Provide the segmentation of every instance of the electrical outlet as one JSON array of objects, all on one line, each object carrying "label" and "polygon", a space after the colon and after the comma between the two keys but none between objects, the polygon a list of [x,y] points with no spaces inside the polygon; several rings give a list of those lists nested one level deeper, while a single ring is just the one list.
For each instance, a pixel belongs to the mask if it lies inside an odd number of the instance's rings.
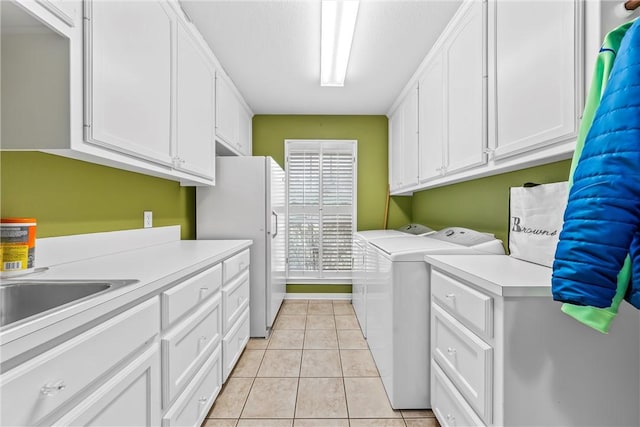
[{"label": "electrical outlet", "polygon": [[152,211],[144,211],[143,214],[143,224],[144,228],[151,228],[153,225],[153,220]]}]

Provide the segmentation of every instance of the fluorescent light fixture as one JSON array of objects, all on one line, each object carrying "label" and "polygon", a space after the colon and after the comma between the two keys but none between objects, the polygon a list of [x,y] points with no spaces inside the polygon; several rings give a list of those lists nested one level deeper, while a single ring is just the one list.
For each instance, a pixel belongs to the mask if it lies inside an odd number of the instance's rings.
[{"label": "fluorescent light fixture", "polygon": [[321,52],[321,86],[344,86],[344,82],[349,59],[359,4],[359,0],[322,0]]}]

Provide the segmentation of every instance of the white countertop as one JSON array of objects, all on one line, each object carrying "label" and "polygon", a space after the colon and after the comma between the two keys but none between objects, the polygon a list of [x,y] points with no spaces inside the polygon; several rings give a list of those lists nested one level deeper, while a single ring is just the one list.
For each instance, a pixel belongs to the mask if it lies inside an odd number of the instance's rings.
[{"label": "white countertop", "polygon": [[0,345],[3,360],[7,360],[31,348],[68,332],[79,326],[140,301],[171,285],[177,280],[196,273],[251,245],[252,240],[180,240],[52,266],[46,271],[15,278],[19,280],[79,279],[87,280],[118,279],[138,279],[137,283],[113,290],[32,321],[22,322],[15,326],[7,325],[0,332]]},{"label": "white countertop", "polygon": [[551,280],[552,268],[516,259],[506,255],[427,255],[424,260],[437,269],[445,271],[473,284],[486,291],[504,297],[514,297],[539,296],[551,297]]}]

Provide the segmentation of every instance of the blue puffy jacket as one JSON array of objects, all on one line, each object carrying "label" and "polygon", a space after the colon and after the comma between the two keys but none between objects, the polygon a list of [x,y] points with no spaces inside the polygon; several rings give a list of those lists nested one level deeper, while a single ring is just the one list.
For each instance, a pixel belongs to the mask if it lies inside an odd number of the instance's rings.
[{"label": "blue puffy jacket", "polygon": [[565,221],[556,252],[552,282],[553,299],[574,304],[605,308],[610,307],[617,288],[617,277],[628,253],[632,261],[632,278],[625,297],[635,307],[640,308],[640,20],[637,20],[626,33],[621,45],[605,90],[576,168],[565,214]]}]

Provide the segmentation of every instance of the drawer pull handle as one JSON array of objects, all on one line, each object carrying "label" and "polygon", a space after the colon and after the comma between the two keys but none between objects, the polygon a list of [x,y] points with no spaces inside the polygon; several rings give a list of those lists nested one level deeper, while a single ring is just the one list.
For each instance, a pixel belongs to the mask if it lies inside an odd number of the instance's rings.
[{"label": "drawer pull handle", "polygon": [[452,422],[455,421],[455,416],[451,415],[452,414],[447,414],[446,417],[447,420]]},{"label": "drawer pull handle", "polygon": [[447,349],[447,353],[450,355],[455,355],[456,353],[456,349],[452,347],[448,347]]},{"label": "drawer pull handle", "polygon": [[63,380],[58,380],[57,382],[45,384],[40,390],[42,394],[46,396],[54,396],[66,388],[66,385]]},{"label": "drawer pull handle", "polygon": [[206,404],[208,399],[207,398],[206,396],[201,396],[203,397],[200,397],[198,401],[200,405]]},{"label": "drawer pull handle", "polygon": [[452,299],[451,300],[455,299],[455,294],[453,293],[449,293],[444,296],[448,299]]}]

